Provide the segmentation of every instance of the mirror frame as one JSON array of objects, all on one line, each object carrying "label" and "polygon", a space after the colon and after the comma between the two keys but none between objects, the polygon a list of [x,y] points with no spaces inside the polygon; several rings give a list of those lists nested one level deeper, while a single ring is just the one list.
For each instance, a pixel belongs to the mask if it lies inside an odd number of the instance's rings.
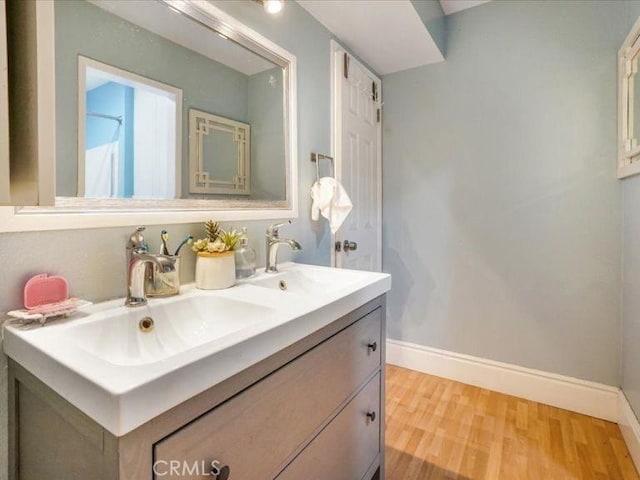
[{"label": "mirror frame", "polygon": [[634,143],[629,133],[635,122],[640,120],[633,118],[633,111],[629,108],[635,94],[635,90],[640,89],[640,80],[638,68],[638,61],[640,61],[640,17],[634,25],[618,52],[618,152],[617,175],[620,179],[640,173],[640,145]]},{"label": "mirror frame", "polygon": [[[167,200],[95,199],[56,197],[55,207],[0,207],[0,232],[6,232],[117,227],[143,224],[148,225],[198,223],[212,217],[219,221],[265,220],[298,218],[298,158],[297,135],[297,67],[294,55],[208,2],[200,0],[160,0],[167,7],[223,35],[283,68],[283,86],[288,94],[284,96],[285,137],[286,197],[285,201],[235,200],[222,199],[210,200],[187,199]],[[55,173],[55,105],[50,106],[55,96],[55,59],[54,2],[37,2],[38,23],[37,27],[38,45],[44,45],[38,52],[36,63],[39,89],[43,89],[43,94],[38,96],[38,124],[47,127],[38,131],[36,141],[39,152],[46,153],[51,163],[50,167]],[[49,178],[50,188],[55,188],[55,175]],[[160,200],[164,206],[156,208]]]}]

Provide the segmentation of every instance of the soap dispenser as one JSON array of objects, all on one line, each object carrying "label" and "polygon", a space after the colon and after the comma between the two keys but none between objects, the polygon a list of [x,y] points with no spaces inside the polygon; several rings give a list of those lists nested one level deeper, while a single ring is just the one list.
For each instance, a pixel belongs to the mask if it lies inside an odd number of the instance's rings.
[{"label": "soap dispenser", "polygon": [[235,251],[236,279],[241,279],[248,278],[256,274],[256,261],[257,255],[255,250],[248,244],[247,230],[246,227],[242,229],[242,234],[239,247]]}]

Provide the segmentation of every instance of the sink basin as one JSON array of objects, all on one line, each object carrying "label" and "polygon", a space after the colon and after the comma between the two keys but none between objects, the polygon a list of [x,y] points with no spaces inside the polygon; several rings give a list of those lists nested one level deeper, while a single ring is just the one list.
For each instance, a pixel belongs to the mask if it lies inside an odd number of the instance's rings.
[{"label": "sink basin", "polygon": [[230,335],[256,324],[273,313],[273,309],[264,306],[229,298],[209,296],[181,298],[176,301],[137,308],[121,308],[92,322],[69,326],[69,336],[77,347],[108,362],[119,365],[141,365],[162,360],[189,349],[207,343],[221,340]]},{"label": "sink basin", "polygon": [[311,295],[316,295],[327,293],[336,293],[342,291],[352,285],[366,277],[367,273],[349,270],[321,268],[308,267],[304,268],[298,268],[294,267],[275,274],[265,274],[249,283],[256,286],[276,290],[298,294]]},{"label": "sink basin", "polygon": [[[124,308],[123,298],[88,306],[69,318],[54,320],[42,327],[35,325],[11,325],[4,330],[3,349],[8,356],[113,434],[122,436],[171,408],[273,355],[389,290],[391,281],[389,275],[283,262],[277,274],[258,273],[257,277],[239,282],[234,288],[212,291],[197,290],[192,286],[184,286],[178,297],[150,299],[146,307]],[[142,331],[139,324],[146,316],[153,320],[153,328]],[[281,280],[286,284],[286,291],[280,291]]]}]

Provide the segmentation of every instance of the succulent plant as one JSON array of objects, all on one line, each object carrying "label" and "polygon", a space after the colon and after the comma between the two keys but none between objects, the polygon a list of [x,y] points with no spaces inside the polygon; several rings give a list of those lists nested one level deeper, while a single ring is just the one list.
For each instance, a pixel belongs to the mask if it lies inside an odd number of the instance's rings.
[{"label": "succulent plant", "polygon": [[194,252],[220,253],[225,251],[234,250],[239,243],[243,236],[243,233],[235,230],[226,231],[220,228],[219,223],[210,220],[205,223],[206,238],[197,240],[193,244],[191,248]]},{"label": "succulent plant", "polygon": [[191,248],[195,252],[202,251],[206,250],[208,243],[207,239],[199,239],[194,242]]},{"label": "succulent plant", "polygon": [[219,235],[219,239],[222,240],[227,247],[228,250],[234,250],[243,236],[242,232],[239,232],[234,229],[230,231],[221,230]]}]

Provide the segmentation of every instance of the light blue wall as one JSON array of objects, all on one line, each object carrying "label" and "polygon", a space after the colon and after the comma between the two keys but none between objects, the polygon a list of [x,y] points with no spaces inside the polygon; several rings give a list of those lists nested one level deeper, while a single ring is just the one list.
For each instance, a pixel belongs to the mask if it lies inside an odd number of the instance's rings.
[{"label": "light blue wall", "polygon": [[384,209],[383,269],[393,275],[394,286],[389,297],[389,337],[396,339],[614,385],[620,384],[621,188],[615,177],[616,137],[616,53],[622,41],[627,20],[626,3],[613,1],[517,1],[501,0],[460,12],[448,17],[447,62],[384,76]]},{"label": "light blue wall", "polygon": [[[284,248],[278,252],[282,262],[291,259],[311,264],[328,265],[330,236],[325,222],[311,222],[310,217],[310,197],[308,193],[315,173],[308,156],[311,151],[329,152],[330,148],[330,114],[329,42],[332,37],[328,31],[295,2],[288,2],[284,11],[277,17],[265,15],[263,8],[257,2],[215,2],[218,6],[263,35],[296,55],[298,62],[298,152],[300,217],[293,220],[293,225],[281,229],[282,236],[296,238],[302,246],[302,251],[293,254]],[[63,275],[69,280],[72,295],[97,301],[124,296],[123,283],[125,278],[124,246],[132,227],[116,228],[6,234],[0,234],[0,263],[3,267],[3,287],[0,291],[0,313],[21,306],[22,286],[32,274],[47,272]],[[7,424],[6,410],[7,400],[6,357],[0,354],[0,480],[7,480]],[[266,221],[234,222],[224,226],[248,226],[250,242],[258,252],[260,264],[264,265],[264,231],[271,222]],[[173,239],[180,238],[188,232],[198,235],[204,235],[200,224],[194,225],[166,225]],[[181,265],[182,282],[192,282],[194,278],[194,260],[192,254],[185,251]],[[148,228],[148,237],[156,247],[162,226]],[[75,111],[75,100],[69,99],[65,106],[71,111]]]},{"label": "light blue wall", "polygon": [[[622,336],[622,388],[636,415],[640,417],[640,207],[640,176],[633,176],[622,181],[623,193],[623,299]],[[626,30],[629,31],[640,14],[640,2],[629,3]]]},{"label": "light blue wall", "polygon": [[282,103],[282,96],[275,93],[282,90],[282,83],[283,77],[281,68],[274,68],[249,77],[248,88],[248,122],[251,126],[251,187],[252,195],[262,199],[275,200],[285,198],[285,184],[281,169],[274,168],[274,161],[279,158],[284,158],[283,126],[284,122]]},{"label": "light blue wall", "polygon": [[[86,106],[87,112],[97,113],[111,116],[124,118],[125,112],[125,89],[131,88],[113,82],[109,82],[86,92]],[[85,144],[87,149],[91,149],[114,141],[124,136],[124,132],[120,133],[116,132],[118,124],[115,120],[89,115],[87,115],[86,122],[86,135]]]},{"label": "light blue wall", "polygon": [[[87,112],[98,113],[122,118],[122,125],[111,119],[87,115],[86,120],[86,135],[85,144],[87,150],[93,148],[119,140],[119,182],[118,191],[125,197],[131,197],[133,193],[133,126],[134,122],[133,113],[133,88],[113,82],[109,82],[87,92],[86,97],[86,106]],[[61,179],[61,184],[72,185],[69,179]]]},{"label": "light blue wall", "polygon": [[640,175],[623,180],[623,210],[624,214],[623,243],[623,318],[622,341],[622,388],[636,415],[640,418],[640,210]]}]

